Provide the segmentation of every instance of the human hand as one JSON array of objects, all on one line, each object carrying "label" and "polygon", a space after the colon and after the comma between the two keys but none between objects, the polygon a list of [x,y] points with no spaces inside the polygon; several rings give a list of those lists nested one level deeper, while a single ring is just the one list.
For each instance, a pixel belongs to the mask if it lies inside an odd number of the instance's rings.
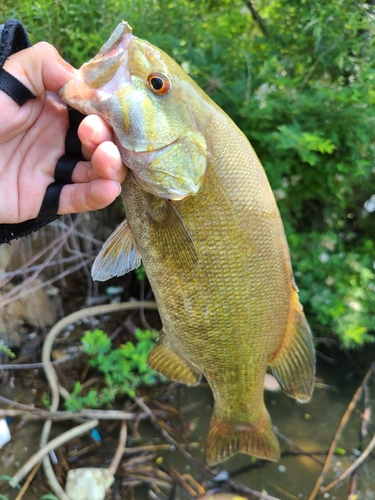
[{"label": "human hand", "polygon": [[[57,92],[74,74],[74,68],[64,61],[53,47],[45,42],[42,42],[14,54],[6,61],[4,68],[24,84],[38,98],[28,101],[21,107],[17,104],[4,92],[0,91],[1,120],[0,125],[0,223],[16,223],[37,217],[48,185],[54,182],[54,172],[57,161],[65,152],[65,138],[69,125],[67,107],[58,96]],[[83,146],[82,151],[87,161],[79,161],[74,169],[72,177],[73,184],[65,185],[61,191],[58,214],[72,213],[103,208],[109,204],[118,196],[120,189],[119,183],[124,181],[126,174],[126,167],[122,164],[119,152],[113,141],[112,130],[98,117],[93,115],[85,118],[79,126],[78,134]]]}]

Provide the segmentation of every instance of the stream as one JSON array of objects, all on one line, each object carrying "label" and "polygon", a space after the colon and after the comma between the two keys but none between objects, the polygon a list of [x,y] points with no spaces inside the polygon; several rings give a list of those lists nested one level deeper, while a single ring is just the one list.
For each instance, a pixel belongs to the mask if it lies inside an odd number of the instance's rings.
[{"label": "stream", "polygon": [[[265,392],[266,404],[277,432],[293,443],[296,447],[280,440],[282,453],[286,454],[277,463],[253,461],[249,456],[238,454],[217,466],[216,471],[227,471],[232,479],[254,490],[265,492],[281,500],[298,499],[307,500],[323,465],[326,453],[342,417],[358,386],[360,381],[346,381],[336,376],[335,370],[319,366],[317,376],[318,383],[311,401],[302,405],[287,397],[281,392]],[[213,404],[212,394],[207,384],[203,383],[197,387],[176,386],[169,397],[169,403],[181,411],[185,420],[195,425],[188,442],[198,442],[203,445],[194,450],[194,456],[203,461],[202,452]],[[30,422],[23,427],[18,420],[12,420],[10,428],[14,438],[1,450],[0,475],[13,475],[17,470],[38,447],[42,423]],[[347,468],[358,455],[358,439],[361,417],[354,411],[338,443],[339,453],[334,455],[330,468],[323,483],[326,486]],[[375,500],[375,461],[373,456],[360,467],[356,480],[356,496],[352,500]],[[171,465],[181,474],[190,474],[200,483],[205,481],[201,470],[190,463],[177,450],[158,453],[157,463],[167,470]],[[38,383],[30,382],[30,386],[16,392],[3,387],[1,391],[2,396],[29,403],[32,395],[38,391]],[[348,500],[349,477],[331,490],[318,498],[328,498],[332,500]],[[146,420],[139,428],[140,435],[162,442],[157,432]],[[147,489],[141,486],[136,488],[135,500],[148,499]],[[375,384],[373,376],[369,384],[369,391],[372,407],[374,404]],[[66,425],[54,424],[52,437],[66,429]],[[35,500],[40,497],[31,491],[22,496],[23,500]],[[114,450],[117,444],[117,430],[111,441],[105,445]],[[179,500],[188,500],[192,497],[181,491],[175,497]],[[16,498],[16,493],[7,489],[4,493],[9,500]],[[315,452],[314,456],[304,456],[298,453],[298,448],[306,452]],[[370,428],[363,445],[367,445],[373,434]],[[356,408],[363,413],[363,397]],[[287,455],[294,451],[297,455]],[[106,496],[114,499],[119,497]]]}]

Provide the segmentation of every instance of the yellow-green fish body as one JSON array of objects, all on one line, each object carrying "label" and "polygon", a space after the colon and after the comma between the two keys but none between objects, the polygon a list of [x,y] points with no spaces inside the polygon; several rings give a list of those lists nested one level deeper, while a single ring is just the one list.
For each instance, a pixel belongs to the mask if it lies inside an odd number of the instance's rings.
[{"label": "yellow-green fish body", "polygon": [[65,86],[61,94],[68,103],[84,112],[96,112],[113,126],[124,161],[131,169],[122,189],[127,218],[105,244],[93,268],[94,277],[102,279],[121,274],[139,265],[141,256],[157,302],[164,330],[149,358],[150,366],[171,379],[191,385],[197,384],[203,373],[213,390],[215,402],[206,448],[207,462],[212,465],[239,451],[272,460],[279,459],[279,448],[263,398],[264,376],[269,365],[286,393],[302,402],[310,399],[314,381],[314,355],[311,334],[300,305],[293,278],[288,249],[279,212],[264,171],[248,140],[223,111],[215,105],[170,57],[150,44],[133,36],[124,22],[115,31],[96,57],[80,70],[83,80],[77,78]]}]

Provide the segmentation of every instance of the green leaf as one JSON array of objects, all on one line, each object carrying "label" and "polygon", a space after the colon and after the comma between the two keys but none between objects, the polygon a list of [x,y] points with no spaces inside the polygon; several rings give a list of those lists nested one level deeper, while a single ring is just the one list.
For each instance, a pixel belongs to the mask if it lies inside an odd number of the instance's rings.
[{"label": "green leaf", "polygon": [[336,448],[335,449],[335,454],[341,455],[345,455],[346,454],[346,450],[342,448],[338,447]]}]

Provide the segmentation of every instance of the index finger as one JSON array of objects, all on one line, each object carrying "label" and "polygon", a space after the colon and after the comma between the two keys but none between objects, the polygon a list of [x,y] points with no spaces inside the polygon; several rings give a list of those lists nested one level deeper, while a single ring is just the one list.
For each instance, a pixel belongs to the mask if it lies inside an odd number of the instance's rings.
[{"label": "index finger", "polygon": [[108,141],[114,141],[114,136],[113,131],[110,126],[105,123],[99,116],[93,115],[89,115],[83,119],[79,126],[78,131],[78,136],[80,140],[85,148],[92,153],[101,143]]}]

